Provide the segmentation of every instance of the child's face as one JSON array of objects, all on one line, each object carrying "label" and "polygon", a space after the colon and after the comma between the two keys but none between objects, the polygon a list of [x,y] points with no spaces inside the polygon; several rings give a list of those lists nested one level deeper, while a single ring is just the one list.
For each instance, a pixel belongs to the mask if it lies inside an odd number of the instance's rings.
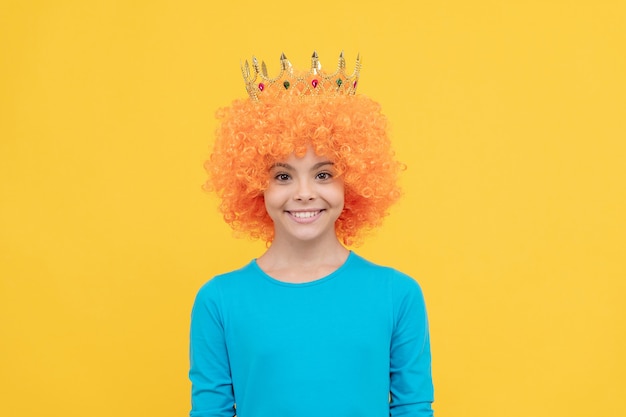
[{"label": "child's face", "polygon": [[336,240],[335,229],[335,222],[343,210],[344,204],[344,188],[343,179],[335,177],[335,170],[332,161],[325,157],[316,155],[310,147],[304,157],[298,158],[292,154],[287,159],[277,162],[270,170],[270,178],[268,187],[264,194],[266,210],[274,223],[275,234],[274,241],[281,239],[307,241],[331,239]]}]

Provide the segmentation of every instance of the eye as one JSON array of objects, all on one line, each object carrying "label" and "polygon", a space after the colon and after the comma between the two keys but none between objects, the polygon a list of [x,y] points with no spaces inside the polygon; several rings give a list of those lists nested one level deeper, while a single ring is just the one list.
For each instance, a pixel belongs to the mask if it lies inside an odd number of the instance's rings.
[{"label": "eye", "polygon": [[281,182],[287,181],[291,178],[289,174],[283,173],[277,173],[274,178],[278,181]]},{"label": "eye", "polygon": [[321,172],[316,175],[316,179],[324,181],[324,180],[328,180],[332,178],[334,176],[329,172]]}]

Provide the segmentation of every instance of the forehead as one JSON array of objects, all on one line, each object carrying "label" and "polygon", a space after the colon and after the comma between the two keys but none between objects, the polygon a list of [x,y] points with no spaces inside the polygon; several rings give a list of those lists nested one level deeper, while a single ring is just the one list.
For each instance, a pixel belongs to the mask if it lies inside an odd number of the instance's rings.
[{"label": "forehead", "polygon": [[309,149],[303,156],[298,156],[293,153],[284,158],[277,160],[271,167],[299,168],[304,167],[316,167],[328,165],[332,165],[333,161],[326,156],[322,155],[317,155],[313,150]]}]

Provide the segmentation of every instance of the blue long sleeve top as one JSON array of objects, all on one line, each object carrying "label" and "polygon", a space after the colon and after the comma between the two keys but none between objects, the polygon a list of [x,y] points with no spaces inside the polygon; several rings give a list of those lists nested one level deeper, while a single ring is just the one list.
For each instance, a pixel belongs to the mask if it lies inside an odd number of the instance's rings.
[{"label": "blue long sleeve top", "polygon": [[420,287],[413,279],[393,269],[376,265],[351,252],[345,264],[328,276],[311,282],[296,284],[275,280],[263,272],[254,260],[241,269],[213,278],[202,287],[197,295],[192,312],[190,344],[190,377],[192,384],[192,417],[266,417],[369,417],[432,416],[433,388],[431,373],[431,357],[426,309]]}]

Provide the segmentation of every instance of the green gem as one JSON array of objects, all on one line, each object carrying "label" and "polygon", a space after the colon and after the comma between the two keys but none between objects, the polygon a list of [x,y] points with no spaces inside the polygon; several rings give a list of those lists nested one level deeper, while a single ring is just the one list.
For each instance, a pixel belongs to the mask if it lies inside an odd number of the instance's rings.
[{"label": "green gem", "polygon": [[290,83],[288,81],[284,81],[283,84],[284,88],[287,89],[290,87]]},{"label": "green gem", "polygon": [[343,83],[343,82],[340,78],[336,80],[336,84],[338,85],[339,88]]}]

